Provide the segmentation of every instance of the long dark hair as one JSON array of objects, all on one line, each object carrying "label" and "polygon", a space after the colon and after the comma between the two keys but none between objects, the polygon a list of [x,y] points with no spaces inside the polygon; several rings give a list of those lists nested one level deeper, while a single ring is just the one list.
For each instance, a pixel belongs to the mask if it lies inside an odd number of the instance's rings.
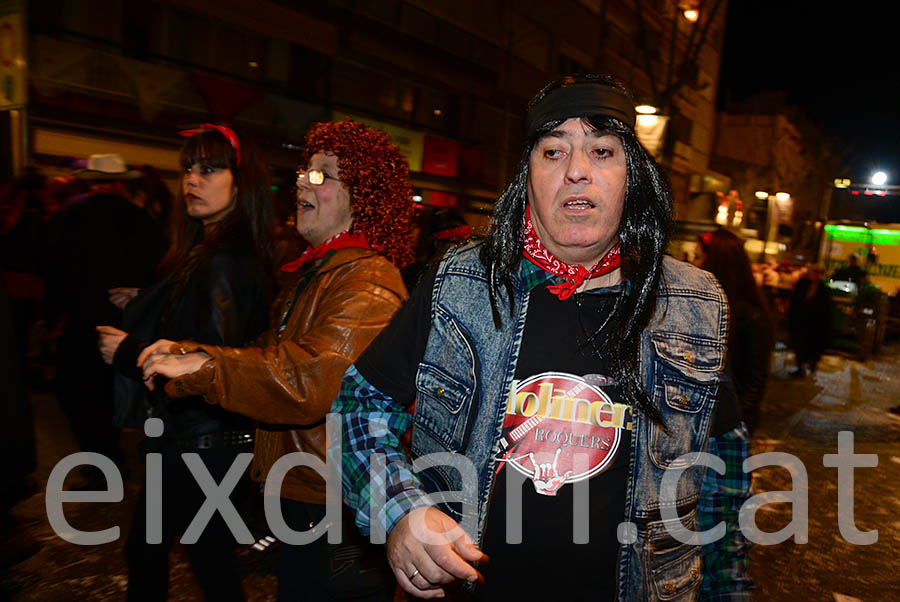
[{"label": "long dark hair", "polygon": [[[662,416],[644,389],[639,371],[640,335],[652,316],[661,273],[662,259],[672,224],[672,197],[668,182],[653,159],[638,141],[633,129],[617,118],[601,115],[578,116],[592,129],[617,136],[623,144],[627,165],[627,180],[625,200],[619,230],[622,278],[626,285],[617,298],[613,309],[612,323],[619,325],[615,331],[597,332],[591,335],[598,350],[604,350],[613,361],[615,378],[620,384],[622,393],[631,404],[656,423],[662,424]],[[523,248],[523,224],[526,205],[530,155],[538,140],[565,121],[557,120],[542,125],[528,140],[516,174],[497,202],[488,236],[480,250],[480,258],[487,271],[491,304],[495,325],[501,326],[500,300],[505,293],[512,311],[513,284],[517,276]],[[627,94],[627,90],[607,76],[584,75],[567,77],[545,86],[529,103],[529,111],[550,92],[560,87],[587,82],[613,87]]]},{"label": "long dark hair", "polygon": [[729,342],[729,349],[734,349],[733,338],[737,322],[755,311],[763,314],[769,324],[769,347],[774,346],[774,338],[772,316],[765,297],[757,284],[752,271],[750,260],[744,248],[744,243],[739,237],[724,228],[702,236],[699,243],[704,254],[704,259],[701,268],[712,273],[722,286],[728,299],[731,311]]},{"label": "long dark hair", "polygon": [[184,169],[198,163],[232,171],[236,193],[235,207],[220,220],[205,228],[200,219],[189,217],[184,206],[183,189],[179,186],[178,199],[180,208],[172,212],[171,241],[166,255],[161,263],[160,270],[163,274],[172,274],[171,279],[177,290],[183,287],[197,269],[206,263],[222,244],[236,245],[249,244],[254,250],[259,267],[267,273],[271,270],[273,248],[273,214],[268,197],[269,185],[269,173],[255,145],[247,138],[238,135],[242,164],[237,166],[237,152],[221,132],[211,129],[201,129],[185,141],[180,153],[180,165]]}]

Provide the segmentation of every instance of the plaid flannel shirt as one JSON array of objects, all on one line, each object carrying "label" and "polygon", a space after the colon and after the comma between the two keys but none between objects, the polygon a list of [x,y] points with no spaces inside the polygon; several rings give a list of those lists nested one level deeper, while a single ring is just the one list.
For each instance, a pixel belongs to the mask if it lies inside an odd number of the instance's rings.
[{"label": "plaid flannel shirt", "polygon": [[720,475],[712,469],[707,469],[697,508],[697,527],[700,531],[711,529],[720,521],[724,521],[726,528],[725,536],[719,541],[705,546],[701,549],[703,565],[703,578],[700,591],[701,599],[716,602],[728,602],[749,601],[754,585],[748,574],[749,562],[748,552],[751,544],[739,529],[738,516],[741,505],[752,495],[752,474],[743,471],[743,463],[749,452],[749,433],[742,423],[738,428],[717,437],[710,437],[708,452],[722,459],[726,467],[725,475]]}]

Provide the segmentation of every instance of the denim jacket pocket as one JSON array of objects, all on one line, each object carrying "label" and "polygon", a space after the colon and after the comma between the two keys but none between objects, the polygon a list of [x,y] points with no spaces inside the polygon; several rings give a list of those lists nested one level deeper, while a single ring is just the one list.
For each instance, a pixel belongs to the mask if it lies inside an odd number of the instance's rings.
[{"label": "denim jacket pocket", "polygon": [[464,449],[467,442],[471,411],[475,394],[475,358],[471,342],[456,322],[438,309],[429,335],[428,348],[435,346],[439,353],[426,353],[425,357],[440,357],[440,365],[424,361],[420,364],[416,375],[417,401],[413,435],[413,451],[417,453],[439,451],[435,449],[416,449],[418,445],[416,430],[420,430],[444,451],[458,452]]},{"label": "denim jacket pocket", "polygon": [[724,359],[724,346],[715,341],[681,333],[665,332],[652,332],[650,336],[655,350],[653,400],[662,413],[668,432],[650,422],[649,454],[654,465],[661,469],[674,468],[685,468],[694,464],[696,460],[688,460],[681,457],[693,450],[701,450],[709,422],[709,412],[700,413],[714,403]]},{"label": "denim jacket pocket", "polygon": [[[702,579],[700,547],[680,542],[670,534],[666,527],[668,521],[660,520],[647,523],[647,534],[648,542],[646,549],[650,571],[651,600],[670,601],[686,601],[695,599]],[[692,531],[696,530],[696,508],[680,519],[684,527]]]},{"label": "denim jacket pocket", "polygon": [[686,601],[695,600],[702,578],[700,548],[696,546],[684,546],[676,552],[668,556],[666,562],[651,569],[651,577],[654,599],[667,602],[674,601]]}]

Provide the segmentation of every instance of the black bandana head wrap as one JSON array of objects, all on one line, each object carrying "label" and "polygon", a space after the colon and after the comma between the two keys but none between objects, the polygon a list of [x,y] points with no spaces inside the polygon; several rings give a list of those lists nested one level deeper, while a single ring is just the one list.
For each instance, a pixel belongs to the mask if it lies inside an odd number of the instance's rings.
[{"label": "black bandana head wrap", "polygon": [[543,126],[549,122],[574,118],[602,115],[613,117],[620,120],[633,129],[635,125],[636,117],[633,101],[624,90],[596,81],[573,83],[556,88],[550,91],[540,100],[536,102],[529,108],[526,118],[526,137],[531,138]]}]

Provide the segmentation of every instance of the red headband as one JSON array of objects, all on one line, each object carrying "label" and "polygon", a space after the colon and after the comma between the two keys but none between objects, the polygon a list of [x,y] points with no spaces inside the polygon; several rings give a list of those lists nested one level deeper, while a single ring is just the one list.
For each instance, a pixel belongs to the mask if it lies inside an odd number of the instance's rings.
[{"label": "red headband", "polygon": [[701,235],[700,239],[704,246],[708,248],[711,243],[711,241],[713,236],[713,232],[708,232]]},{"label": "red headband", "polygon": [[190,137],[208,129],[216,130],[224,136],[229,142],[233,148],[236,154],[236,166],[241,167],[241,153],[238,138],[234,131],[230,128],[226,126],[208,123],[204,123],[199,128],[180,131],[179,135],[183,137]]}]

